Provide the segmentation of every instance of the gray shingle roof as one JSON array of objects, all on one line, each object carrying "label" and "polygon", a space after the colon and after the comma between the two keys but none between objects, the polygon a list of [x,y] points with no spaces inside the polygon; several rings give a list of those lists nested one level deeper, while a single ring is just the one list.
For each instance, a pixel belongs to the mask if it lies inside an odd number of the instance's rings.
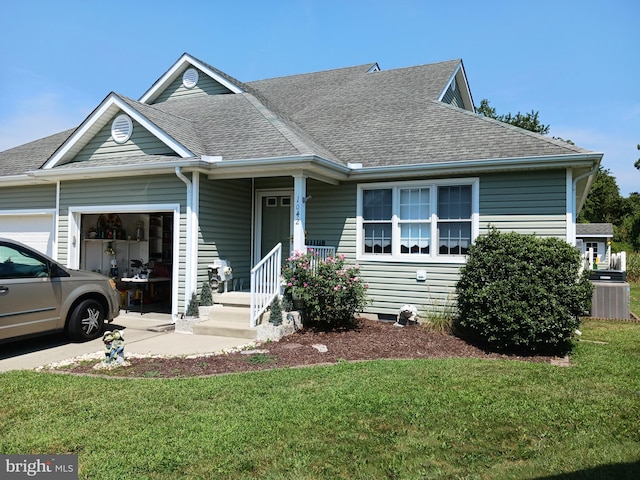
[{"label": "gray shingle roof", "polygon": [[[460,59],[428,65],[367,73],[375,64],[241,83],[216,70],[242,87],[246,93],[182,98],[150,106],[122,96],[122,100],[196,155],[222,156],[226,160],[266,158],[314,154],[341,163],[362,163],[365,167],[570,154],[588,152],[581,148],[524,130],[439,102],[438,98],[460,64]],[[73,132],[69,131],[0,153],[0,176],[17,175],[40,167]],[[118,159],[103,159],[101,165],[118,164]],[[149,163],[159,159],[149,157]]]},{"label": "gray shingle roof", "polygon": [[60,145],[73,133],[74,129],[70,129],[8,150],[0,152],[0,176],[5,176],[20,175],[32,170],[40,168]]},{"label": "gray shingle roof", "polygon": [[612,223],[577,223],[576,226],[576,235],[581,237],[596,236],[608,236],[613,237],[614,232]]},{"label": "gray shingle roof", "polygon": [[469,160],[583,153],[587,151],[575,146],[489,119],[473,113],[438,102],[437,97],[460,61],[452,61],[432,65],[369,73],[362,67],[247,83],[288,118],[336,155],[343,163],[352,162],[361,163],[365,166],[400,165],[460,160]]}]

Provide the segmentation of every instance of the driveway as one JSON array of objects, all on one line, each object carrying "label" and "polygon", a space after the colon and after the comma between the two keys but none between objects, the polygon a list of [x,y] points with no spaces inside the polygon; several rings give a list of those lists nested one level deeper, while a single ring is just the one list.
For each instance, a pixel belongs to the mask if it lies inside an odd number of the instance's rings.
[{"label": "driveway", "polygon": [[[124,330],[125,354],[130,353],[154,355],[190,355],[216,352],[241,346],[250,343],[247,339],[198,335],[176,334],[171,326],[171,316],[151,313],[143,315],[130,312],[121,314],[106,328]],[[61,333],[3,344],[0,347],[0,372],[12,370],[30,370],[38,367],[89,354],[105,352],[102,338],[83,343],[72,342]]]}]

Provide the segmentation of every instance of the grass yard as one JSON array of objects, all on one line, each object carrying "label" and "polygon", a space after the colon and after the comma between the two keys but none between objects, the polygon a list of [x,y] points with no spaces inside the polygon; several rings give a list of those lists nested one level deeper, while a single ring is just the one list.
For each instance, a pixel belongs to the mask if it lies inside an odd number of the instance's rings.
[{"label": "grass yard", "polygon": [[86,479],[344,479],[640,479],[640,323],[589,321],[583,325],[583,335],[574,352],[571,368],[519,361],[454,360],[375,361],[204,378],[167,380],[96,378],[32,372],[0,373],[0,452],[5,454],[78,453],[81,478]]}]

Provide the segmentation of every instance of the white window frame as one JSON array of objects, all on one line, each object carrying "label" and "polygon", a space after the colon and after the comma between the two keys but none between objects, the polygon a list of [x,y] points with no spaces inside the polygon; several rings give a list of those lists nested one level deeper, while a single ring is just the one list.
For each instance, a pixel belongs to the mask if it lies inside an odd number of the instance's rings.
[{"label": "white window frame", "polygon": [[[422,262],[462,264],[466,262],[466,255],[444,255],[439,253],[437,202],[438,187],[445,186],[471,186],[472,211],[471,216],[471,243],[473,243],[479,235],[479,177],[450,179],[392,182],[364,183],[358,184],[357,191],[356,244],[356,260],[380,262],[400,262],[409,263]],[[430,218],[431,230],[429,254],[420,254],[400,253],[401,223],[399,216],[400,190],[409,188],[430,188]],[[365,253],[363,247],[364,224],[363,215],[363,190],[392,189],[392,254],[375,254]]]}]

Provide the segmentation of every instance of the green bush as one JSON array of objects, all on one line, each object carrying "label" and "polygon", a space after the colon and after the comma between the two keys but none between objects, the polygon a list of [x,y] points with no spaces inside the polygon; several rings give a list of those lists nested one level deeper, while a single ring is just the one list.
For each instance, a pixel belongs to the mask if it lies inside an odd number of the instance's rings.
[{"label": "green bush", "polygon": [[187,308],[185,312],[185,316],[190,317],[198,318],[199,316],[197,293],[193,291],[190,299],[187,305]]},{"label": "green bush", "polygon": [[202,286],[200,296],[200,306],[209,306],[213,305],[212,289],[208,281],[204,281]]},{"label": "green bush", "polygon": [[332,329],[349,328],[355,325],[355,313],[362,311],[368,303],[367,294],[368,287],[360,276],[359,265],[351,266],[345,265],[345,257],[322,259],[312,252],[302,254],[296,254],[289,258],[282,272],[285,283],[285,298],[302,299],[304,306],[303,323],[307,326],[322,329]]},{"label": "green bush", "polygon": [[627,253],[627,281],[634,282],[640,282],[640,253]]},{"label": "green bush", "polygon": [[269,322],[274,325],[282,325],[282,311],[281,302],[279,296],[276,296],[273,300],[270,305],[270,311]]},{"label": "green bush", "polygon": [[586,271],[580,274],[580,255],[577,249],[562,240],[554,238],[542,238],[514,233],[501,233],[494,228],[485,236],[480,237],[470,249],[467,263],[461,268],[461,276],[456,286],[459,316],[457,320],[458,330],[495,350],[523,350],[531,352],[563,353],[571,349],[571,339],[580,322],[579,316],[585,314],[590,307],[593,287]]}]

